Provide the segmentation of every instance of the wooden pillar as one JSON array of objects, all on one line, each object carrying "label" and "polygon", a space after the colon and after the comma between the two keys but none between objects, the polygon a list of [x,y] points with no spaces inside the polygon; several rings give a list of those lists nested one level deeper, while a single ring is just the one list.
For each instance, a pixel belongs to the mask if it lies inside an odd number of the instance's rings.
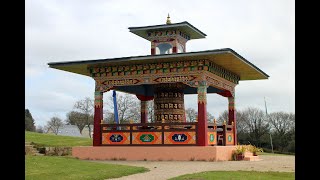
[{"label": "wooden pillar", "polygon": [[148,121],[148,111],[147,104],[148,106],[148,101],[145,101],[141,100],[141,123],[147,123]]},{"label": "wooden pillar", "polygon": [[103,120],[103,92],[99,91],[95,91],[94,109],[94,125],[93,142],[93,146],[101,146],[101,136],[102,138],[101,129],[101,120]]},{"label": "wooden pillar", "polygon": [[197,145],[200,146],[207,146],[208,144],[207,129],[207,108],[206,110],[207,98],[206,100],[207,88],[206,81],[199,81],[197,92],[198,92],[198,118],[197,137]]},{"label": "wooden pillar", "polygon": [[229,97],[228,98],[228,125],[232,125],[232,124],[234,125],[233,129],[234,137],[234,145],[237,145],[237,138],[236,121],[236,113],[235,104],[234,100],[235,102],[235,97],[233,96]]},{"label": "wooden pillar", "polygon": [[155,43],[153,42],[151,42],[151,55],[155,55],[156,54],[155,50],[156,51],[155,47]]},{"label": "wooden pillar", "polygon": [[177,53],[177,48],[178,47],[174,46],[172,52],[173,53]]}]

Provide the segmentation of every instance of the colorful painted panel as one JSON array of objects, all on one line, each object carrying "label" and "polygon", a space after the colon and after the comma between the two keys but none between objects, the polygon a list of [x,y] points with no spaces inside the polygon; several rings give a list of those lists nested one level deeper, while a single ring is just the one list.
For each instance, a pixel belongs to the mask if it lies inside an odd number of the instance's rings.
[{"label": "colorful painted panel", "polygon": [[165,132],[164,135],[164,144],[196,144],[196,136],[195,132]]},{"label": "colorful painted panel", "polygon": [[217,143],[217,133],[215,132],[208,132],[208,144],[211,145],[216,145]]},{"label": "colorful painted panel", "polygon": [[132,144],[160,144],[162,143],[161,140],[162,139],[161,134],[163,133],[159,132],[133,132],[132,135]]},{"label": "colorful painted panel", "polygon": [[124,132],[112,132],[110,133],[102,133],[102,144],[120,144],[118,145],[126,144],[130,144],[130,133]]},{"label": "colorful painted panel", "polygon": [[226,145],[234,145],[234,137],[233,133],[226,133]]}]

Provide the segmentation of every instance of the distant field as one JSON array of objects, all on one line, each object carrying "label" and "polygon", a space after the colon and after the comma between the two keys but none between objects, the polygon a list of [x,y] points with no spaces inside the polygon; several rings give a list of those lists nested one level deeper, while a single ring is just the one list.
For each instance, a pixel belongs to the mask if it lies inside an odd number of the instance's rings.
[{"label": "distant field", "polygon": [[84,161],[69,157],[45,156],[25,156],[25,180],[59,180],[63,179],[74,180],[101,180],[111,178],[115,178],[148,171],[148,169],[141,167],[136,167],[130,166],[109,164],[92,162]]},{"label": "distant field", "polygon": [[64,136],[48,134],[37,133],[33,132],[25,131],[25,141],[28,142],[33,142],[41,146],[65,146],[69,147],[78,146],[92,146],[92,139],[88,138],[76,137]]},{"label": "distant field", "polygon": [[294,180],[295,178],[294,173],[292,172],[267,172],[247,171],[211,171],[207,172],[204,172],[192,174],[183,175],[178,177],[172,178],[169,180],[208,180],[215,179],[246,180],[257,180],[255,179],[264,180],[271,180],[269,179],[276,180]]}]

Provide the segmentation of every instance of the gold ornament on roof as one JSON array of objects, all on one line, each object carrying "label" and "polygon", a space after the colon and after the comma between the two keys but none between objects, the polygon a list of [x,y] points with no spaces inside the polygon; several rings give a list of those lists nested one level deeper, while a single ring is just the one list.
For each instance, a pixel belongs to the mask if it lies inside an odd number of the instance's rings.
[{"label": "gold ornament on roof", "polygon": [[171,24],[171,22],[170,17],[168,12],[168,14],[166,24]]}]

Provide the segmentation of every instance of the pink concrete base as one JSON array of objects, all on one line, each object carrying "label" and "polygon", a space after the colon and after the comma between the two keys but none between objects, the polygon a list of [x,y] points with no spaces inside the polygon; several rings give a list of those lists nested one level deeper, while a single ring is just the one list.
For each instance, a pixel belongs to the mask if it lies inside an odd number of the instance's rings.
[{"label": "pink concrete base", "polygon": [[244,159],[244,161],[258,161],[263,160],[258,157],[260,156],[245,156]]},{"label": "pink concrete base", "polygon": [[106,147],[104,146],[100,147],[84,146],[79,147],[72,147],[72,156],[80,159],[101,160],[111,160],[115,159],[120,160],[143,160],[170,161],[174,160],[181,161],[191,161],[193,160],[198,161],[225,161],[232,160],[232,154],[236,147],[234,146],[186,146],[182,147],[170,146],[153,147],[139,146],[124,146],[126,147],[112,146]]}]

